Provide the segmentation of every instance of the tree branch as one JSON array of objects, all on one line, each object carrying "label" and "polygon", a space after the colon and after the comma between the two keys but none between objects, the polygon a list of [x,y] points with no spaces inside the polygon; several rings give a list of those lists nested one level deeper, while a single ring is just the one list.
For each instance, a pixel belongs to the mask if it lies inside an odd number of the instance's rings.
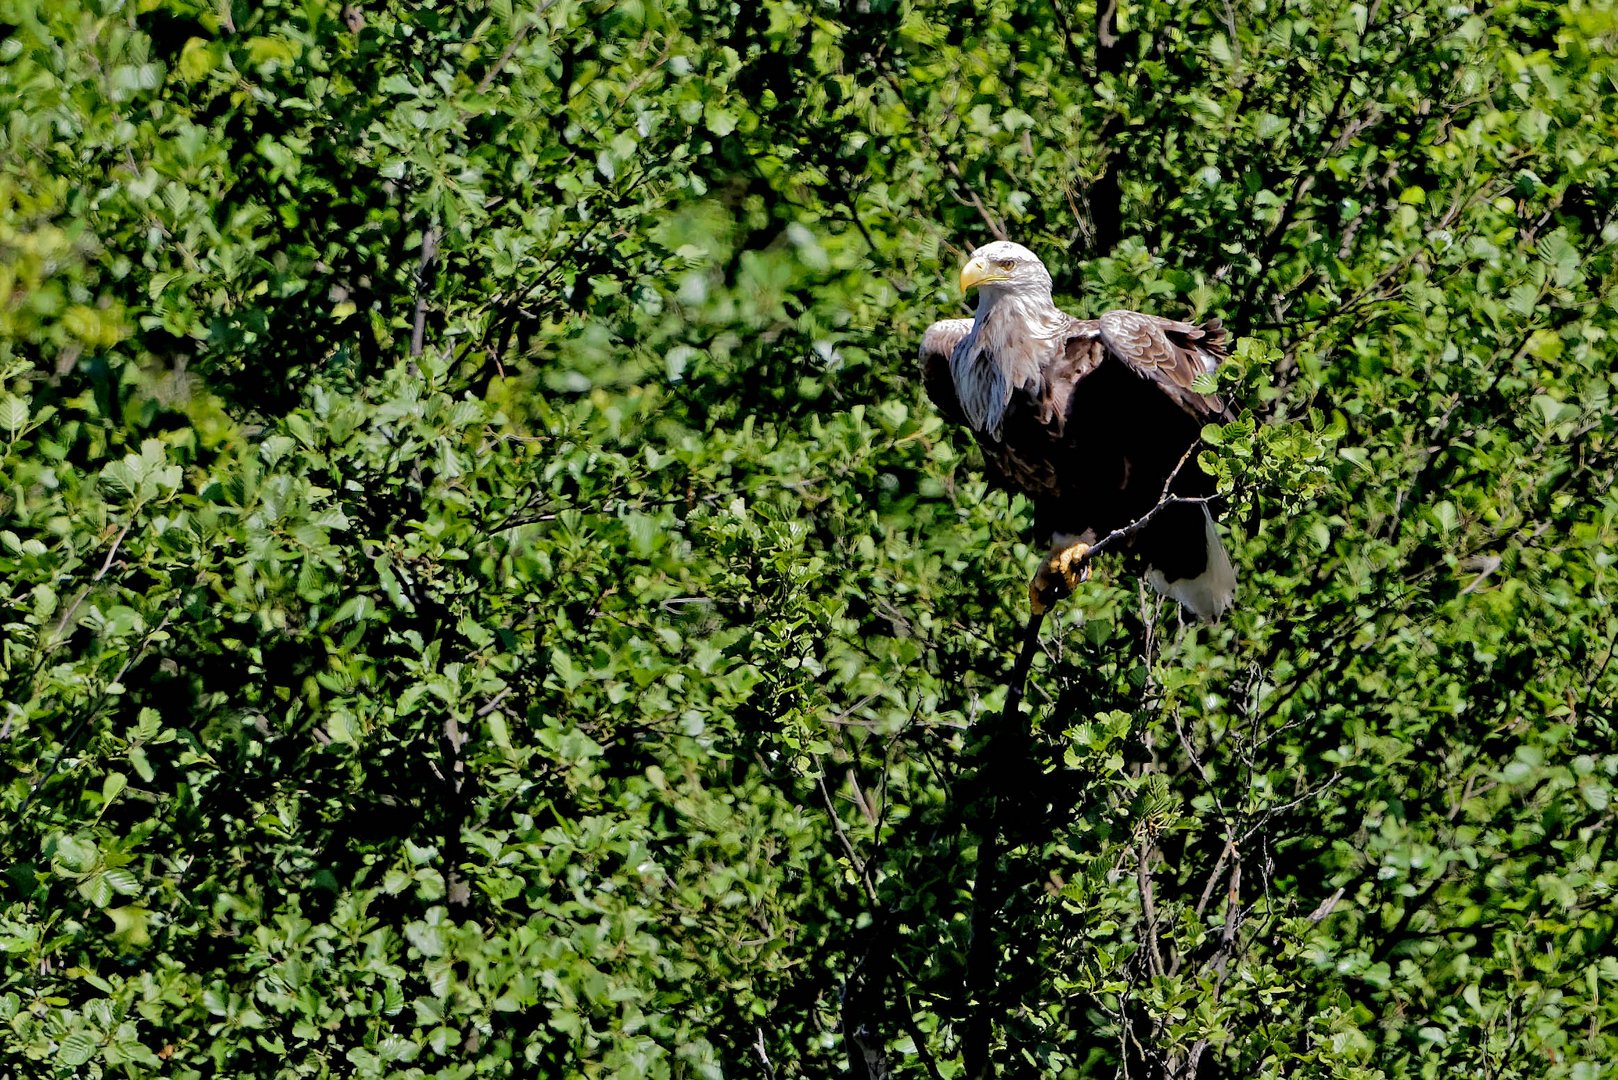
[{"label": "tree branch", "polygon": [[435,223],[423,231],[420,255],[415,280],[416,294],[410,350],[411,358],[420,356],[424,348],[425,322],[428,303],[428,291],[431,283],[433,266],[438,254],[441,231]]},{"label": "tree branch", "polygon": [[971,1080],[981,1080],[993,1075],[989,1054],[994,1024],[992,1000],[1000,953],[992,930],[999,904],[998,871],[1002,801],[998,793],[1007,778],[1003,766],[1027,743],[1028,727],[1019,710],[1024,688],[1039,642],[1039,632],[1044,616],[1043,611],[1034,611],[1025,625],[1018,655],[1008,679],[1004,704],[996,726],[988,732],[980,748],[979,777],[982,781],[977,830],[978,849],[964,996],[968,1012],[962,1042],[965,1075]]}]

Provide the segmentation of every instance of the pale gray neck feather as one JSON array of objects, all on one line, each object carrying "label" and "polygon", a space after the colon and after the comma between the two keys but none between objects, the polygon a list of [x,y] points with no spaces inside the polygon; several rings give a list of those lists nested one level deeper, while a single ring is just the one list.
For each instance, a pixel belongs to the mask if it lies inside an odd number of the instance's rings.
[{"label": "pale gray neck feather", "polygon": [[973,429],[998,441],[1012,394],[1020,389],[1036,396],[1043,388],[1043,370],[1062,346],[1069,331],[1071,318],[1054,306],[1048,294],[983,290],[972,329],[950,355],[951,371],[959,403]]}]

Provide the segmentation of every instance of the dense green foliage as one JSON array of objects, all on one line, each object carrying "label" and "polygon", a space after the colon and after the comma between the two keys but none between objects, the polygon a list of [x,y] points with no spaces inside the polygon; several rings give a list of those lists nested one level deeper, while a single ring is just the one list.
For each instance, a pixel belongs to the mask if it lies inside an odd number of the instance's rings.
[{"label": "dense green foliage", "polygon": [[[1082,1077],[1595,1077],[1618,1061],[1614,816],[1617,611],[1618,11],[1608,2],[1232,4],[747,0],[344,5],[338,0],[0,0],[0,844],[0,1071],[16,1076],[962,1076],[979,1020],[998,1072]],[[1110,561],[1048,622],[1029,688],[1030,738],[992,740],[1034,564],[1023,501],[986,492],[969,438],[941,424],[913,378],[919,330],[963,308],[954,283],[962,252],[1003,233],[1044,255],[1064,306],[1223,317],[1243,339],[1224,388],[1243,411],[1203,458],[1231,493],[1223,524],[1242,577],[1237,610],[1218,626],[1188,625]],[[986,897],[1000,970],[990,986],[966,978],[974,899]],[[998,797],[1008,829],[999,867],[979,867],[984,803]]]}]

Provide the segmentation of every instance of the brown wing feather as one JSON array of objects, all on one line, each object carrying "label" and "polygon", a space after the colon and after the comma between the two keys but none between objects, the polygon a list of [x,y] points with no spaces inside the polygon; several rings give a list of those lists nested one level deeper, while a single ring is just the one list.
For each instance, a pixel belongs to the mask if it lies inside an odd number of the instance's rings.
[{"label": "brown wing feather", "polygon": [[923,383],[929,397],[946,419],[956,423],[966,423],[966,417],[960,406],[950,366],[950,357],[955,347],[971,331],[973,319],[952,319],[935,322],[924,332],[919,349]]},{"label": "brown wing feather", "polygon": [[1200,421],[1228,416],[1224,403],[1217,395],[1197,393],[1192,388],[1199,376],[1213,372],[1227,357],[1226,332],[1218,319],[1199,325],[1173,321],[1126,310],[1105,312],[1097,321],[1100,338],[1109,353],[1155,384],[1180,407]]},{"label": "brown wing feather", "polygon": [[1043,379],[1035,410],[1036,418],[1054,440],[1062,438],[1070,411],[1071,401],[1076,385],[1099,366],[1105,357],[1105,348],[1099,335],[1099,325],[1096,321],[1070,318],[1069,328],[1062,346],[1042,370]]}]

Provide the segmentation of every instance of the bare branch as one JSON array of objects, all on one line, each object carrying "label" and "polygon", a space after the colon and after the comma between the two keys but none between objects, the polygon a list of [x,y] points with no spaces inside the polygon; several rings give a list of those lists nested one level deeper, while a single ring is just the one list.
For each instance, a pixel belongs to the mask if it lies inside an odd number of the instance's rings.
[{"label": "bare branch", "polygon": [[54,649],[62,643],[64,630],[95,584],[105,578],[122,543],[128,533],[133,522],[133,515],[130,521],[126,522],[115,537],[100,567],[87,584],[81,588],[71,603],[58,620],[44,646],[46,650]]},{"label": "bare branch", "polygon": [[1311,924],[1318,924],[1330,915],[1345,894],[1345,888],[1339,887],[1333,894],[1320,903],[1317,907],[1307,918]]},{"label": "bare branch", "polygon": [[1136,875],[1144,928],[1144,933],[1141,948],[1145,953],[1149,969],[1153,976],[1162,976],[1165,972],[1159,941],[1158,922],[1155,900],[1155,892],[1150,869],[1151,846],[1143,835],[1138,842]]},{"label": "bare branch", "polygon": [[424,348],[425,322],[428,303],[428,291],[432,277],[432,268],[438,254],[441,232],[440,228],[435,224],[425,229],[422,234],[421,249],[415,280],[416,296],[410,350],[410,357],[420,356]]},{"label": "bare branch", "polygon": [[1219,496],[1188,497],[1182,496],[1169,496],[1160,501],[1138,519],[1107,534],[1092,545],[1084,557],[1076,562],[1081,565],[1108,549],[1132,537],[1141,531],[1164,510],[1175,505],[1206,505],[1216,500]]},{"label": "bare branch", "polygon": [[846,832],[836,811],[835,804],[825,782],[824,769],[817,775],[817,783],[832,826],[850,860],[851,866],[857,873],[867,896],[874,905],[879,902],[874,884],[868,873],[867,865],[860,857]]},{"label": "bare branch", "polygon": [[512,688],[507,686],[486,703],[477,709],[475,715],[480,718],[485,716],[495,711],[503,700],[512,692]]},{"label": "bare branch", "polygon": [[766,1076],[771,1080],[776,1077],[776,1072],[767,1055],[763,1032],[761,1025],[755,1025],[756,1040],[753,1046],[764,1068]]}]

